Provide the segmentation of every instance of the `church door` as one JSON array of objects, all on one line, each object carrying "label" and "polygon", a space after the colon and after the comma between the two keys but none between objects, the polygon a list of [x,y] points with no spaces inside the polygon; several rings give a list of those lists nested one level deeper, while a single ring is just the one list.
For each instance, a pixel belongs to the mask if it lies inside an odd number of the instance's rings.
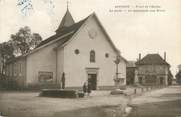
[{"label": "church door", "polygon": [[164,78],[162,77],[160,77],[160,85],[163,85],[164,83]]},{"label": "church door", "polygon": [[94,90],[98,89],[97,88],[97,74],[88,74],[88,81],[91,85],[91,89]]}]

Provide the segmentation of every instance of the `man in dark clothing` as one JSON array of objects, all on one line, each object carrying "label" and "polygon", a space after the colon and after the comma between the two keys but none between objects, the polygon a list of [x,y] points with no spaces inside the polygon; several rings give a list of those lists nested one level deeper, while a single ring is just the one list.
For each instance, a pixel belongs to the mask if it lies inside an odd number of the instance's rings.
[{"label": "man in dark clothing", "polygon": [[88,82],[87,89],[88,97],[90,95],[91,91],[91,84],[92,83]]},{"label": "man in dark clothing", "polygon": [[62,78],[62,89],[65,89],[65,73],[63,71]]},{"label": "man in dark clothing", "polygon": [[86,81],[83,85],[83,91],[85,95],[87,92],[87,84]]}]

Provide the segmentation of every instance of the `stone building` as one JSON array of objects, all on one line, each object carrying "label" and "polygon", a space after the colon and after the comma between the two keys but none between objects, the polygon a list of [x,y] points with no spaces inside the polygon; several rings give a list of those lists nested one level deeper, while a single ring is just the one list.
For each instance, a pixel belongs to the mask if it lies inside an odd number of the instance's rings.
[{"label": "stone building", "polygon": [[141,54],[139,55],[139,59],[136,63],[136,67],[135,78],[135,83],[138,83],[142,85],[168,85],[169,79],[169,74],[171,74],[170,69],[170,65],[167,63],[166,58],[166,52],[164,55],[164,59],[158,54],[149,54],[144,57],[141,60]]},{"label": "stone building", "polygon": [[117,56],[119,56],[120,62],[118,66],[119,78],[119,85],[126,85],[126,61],[120,54],[119,50],[115,46],[102,25],[95,13],[93,13],[84,19],[76,23],[75,22],[68,8],[58,28],[55,32],[56,34],[41,42],[34,50],[27,54],[21,56],[15,59],[8,62],[6,68],[6,75],[9,79],[13,79],[21,87],[27,87],[46,86],[50,85],[57,86],[61,86],[63,77],[65,78],[64,82],[66,88],[79,88],[83,86],[84,82],[89,81],[92,85],[92,89],[96,90],[97,89],[114,87],[115,83],[113,79],[115,78],[116,70],[116,66],[114,62]]}]

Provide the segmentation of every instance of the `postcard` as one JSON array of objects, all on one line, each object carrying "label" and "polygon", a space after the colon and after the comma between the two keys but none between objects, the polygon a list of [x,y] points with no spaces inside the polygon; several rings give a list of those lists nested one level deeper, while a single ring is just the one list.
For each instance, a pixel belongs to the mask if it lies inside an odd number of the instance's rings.
[{"label": "postcard", "polygon": [[180,105],[181,88],[181,0],[175,0],[99,0],[0,0],[0,117],[76,117],[139,117],[141,116],[158,117],[162,116],[167,117],[181,117],[181,103]]}]

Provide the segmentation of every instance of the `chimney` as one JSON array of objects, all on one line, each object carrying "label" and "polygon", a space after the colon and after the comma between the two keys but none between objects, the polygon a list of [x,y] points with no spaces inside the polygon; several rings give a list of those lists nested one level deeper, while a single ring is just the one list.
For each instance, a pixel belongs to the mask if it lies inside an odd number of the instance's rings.
[{"label": "chimney", "polygon": [[141,60],[141,53],[139,53],[139,60]]},{"label": "chimney", "polygon": [[166,52],[164,52],[164,59],[166,62]]}]

